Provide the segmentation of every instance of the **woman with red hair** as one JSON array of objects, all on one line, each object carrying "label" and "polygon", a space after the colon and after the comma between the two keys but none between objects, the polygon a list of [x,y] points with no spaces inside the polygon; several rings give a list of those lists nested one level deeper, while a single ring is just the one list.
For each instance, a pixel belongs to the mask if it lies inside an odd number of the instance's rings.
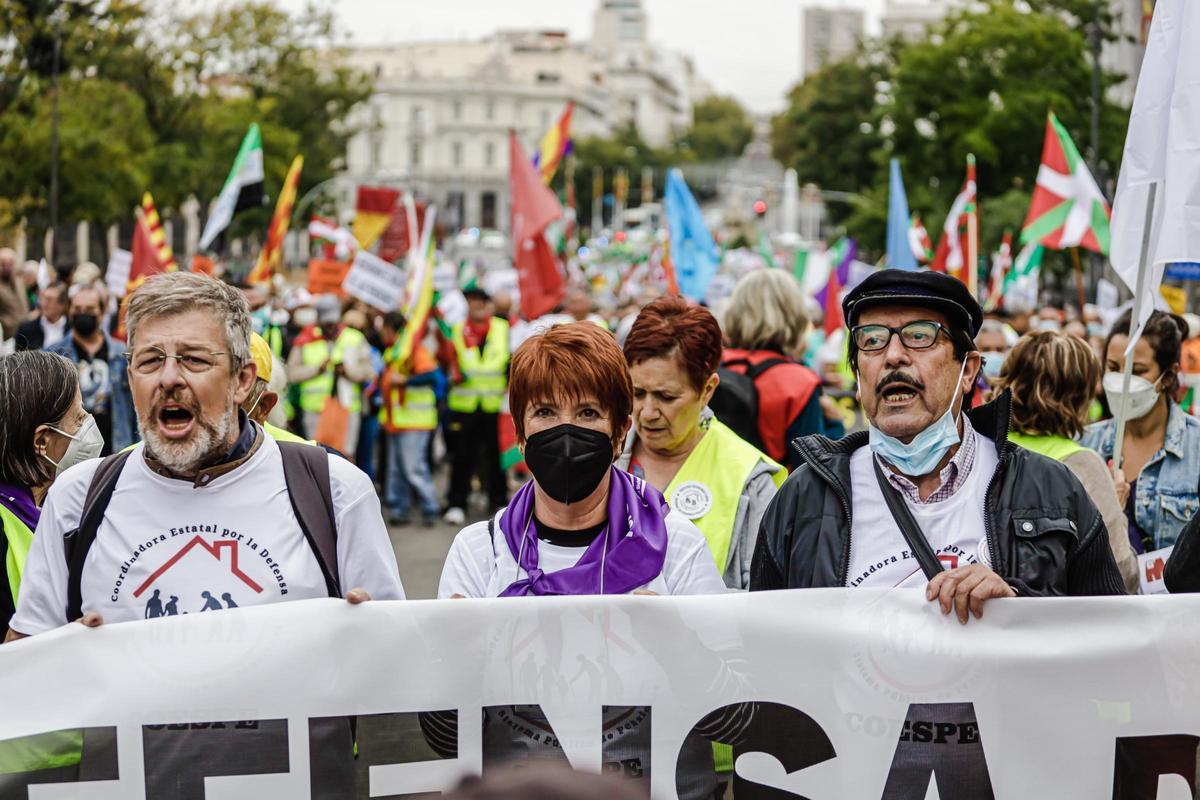
[{"label": "woman with red hair", "polygon": [[625,341],[624,354],[633,380],[633,428],[618,464],[662,491],[673,509],[692,520],[705,536],[728,588],[746,589],[749,581],[749,566],[761,518],[787,471],[716,419],[707,406],[719,382],[717,371],[722,356],[722,333],[716,320],[707,309],[692,305],[676,295],[659,298],[643,308]]},{"label": "woman with red hair", "polygon": [[[452,542],[438,590],[439,598],[642,593],[662,595],[717,594],[725,591],[703,536],[686,518],[670,510],[661,493],[647,482],[612,467],[630,423],[633,395],[625,360],[611,334],[590,322],[560,325],[527,340],[512,357],[509,390],[510,406],[521,451],[533,477],[494,518],[465,527]],[[546,729],[536,705],[484,709],[484,762],[510,757],[563,759],[562,750],[553,737],[531,738],[526,731]],[[605,751],[617,754],[605,761],[637,759],[648,777],[650,760],[650,718],[619,707],[605,712]],[[685,743],[679,779],[680,797],[710,798],[716,786],[710,745],[695,733]],[[435,750],[449,752],[457,748],[457,714],[440,712],[422,717],[424,734]]]}]

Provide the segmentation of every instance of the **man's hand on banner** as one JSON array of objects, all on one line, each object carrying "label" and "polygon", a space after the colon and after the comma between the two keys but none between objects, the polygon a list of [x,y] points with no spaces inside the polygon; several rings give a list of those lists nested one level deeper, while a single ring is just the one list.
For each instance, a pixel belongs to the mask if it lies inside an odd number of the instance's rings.
[{"label": "man's hand on banner", "polygon": [[938,573],[929,583],[926,593],[927,601],[938,600],[943,614],[948,614],[954,609],[960,623],[966,624],[970,614],[981,620],[984,601],[992,598],[1016,596],[1016,592],[995,572],[981,564],[974,564]]},{"label": "man's hand on banner", "polygon": [[370,596],[363,588],[353,588],[345,596],[345,598],[350,604],[355,605],[372,600]]}]

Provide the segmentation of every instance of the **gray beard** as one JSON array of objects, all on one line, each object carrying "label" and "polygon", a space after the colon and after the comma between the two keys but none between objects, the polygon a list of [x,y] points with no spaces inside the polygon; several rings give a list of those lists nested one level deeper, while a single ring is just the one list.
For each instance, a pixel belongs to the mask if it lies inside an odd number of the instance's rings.
[{"label": "gray beard", "polygon": [[188,440],[181,442],[172,441],[160,435],[153,420],[148,420],[138,415],[138,429],[149,455],[173,473],[185,476],[195,475],[201,469],[221,456],[229,447],[229,442],[235,437],[238,426],[238,416],[235,409],[215,423],[196,417],[196,429]]}]

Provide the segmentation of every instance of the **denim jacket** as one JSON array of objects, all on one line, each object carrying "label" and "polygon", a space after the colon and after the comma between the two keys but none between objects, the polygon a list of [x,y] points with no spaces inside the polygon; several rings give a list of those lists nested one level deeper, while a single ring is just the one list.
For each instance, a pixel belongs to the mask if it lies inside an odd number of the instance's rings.
[{"label": "denim jacket", "polygon": [[[1135,519],[1142,530],[1153,537],[1155,549],[1173,546],[1183,528],[1200,507],[1200,419],[1187,414],[1175,403],[1171,402],[1163,446],[1145,465],[1137,481],[1135,502]],[[1096,451],[1106,462],[1112,458],[1115,438],[1116,421],[1111,419],[1088,426],[1079,443]]]},{"label": "denim jacket", "polygon": [[[109,444],[112,452],[119,452],[138,441],[136,413],[133,402],[127,374],[126,349],[123,343],[110,337],[105,332],[107,348],[110,386],[112,430],[112,440]],[[46,350],[66,357],[78,366],[80,357],[75,345],[73,336],[69,332],[64,338]]]}]

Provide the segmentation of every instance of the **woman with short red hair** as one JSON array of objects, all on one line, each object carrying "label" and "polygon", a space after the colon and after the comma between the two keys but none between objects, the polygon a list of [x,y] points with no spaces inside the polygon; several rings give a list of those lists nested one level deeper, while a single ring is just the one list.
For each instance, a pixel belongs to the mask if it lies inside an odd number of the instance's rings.
[{"label": "woman with short red hair", "polygon": [[787,474],[783,468],[716,419],[707,406],[719,382],[717,371],[722,356],[722,334],[717,321],[708,310],[691,304],[676,295],[657,299],[643,308],[625,341],[624,352],[633,382],[633,431],[629,436],[618,464],[662,491],[673,509],[692,520],[705,536],[728,588],[745,589],[748,585],[750,562],[761,516]]},{"label": "woman with short red hair", "polygon": [[[633,395],[625,360],[610,333],[589,322],[560,325],[527,340],[512,356],[509,395],[519,445],[533,477],[493,519],[465,527],[452,542],[437,591],[440,598],[641,593],[663,595],[713,594],[725,591],[702,534],[684,517],[671,511],[660,492],[642,480],[612,467],[629,426]],[[563,758],[560,746],[549,737],[535,742],[523,730],[546,728],[536,705],[484,709],[484,761],[514,756]],[[637,758],[648,777],[650,760],[650,723],[620,707],[605,713],[605,746],[624,759]],[[687,740],[680,772],[681,798],[710,798],[716,786],[709,743],[694,734]],[[427,740],[440,752],[457,749],[457,714],[440,712],[422,717]]]}]

